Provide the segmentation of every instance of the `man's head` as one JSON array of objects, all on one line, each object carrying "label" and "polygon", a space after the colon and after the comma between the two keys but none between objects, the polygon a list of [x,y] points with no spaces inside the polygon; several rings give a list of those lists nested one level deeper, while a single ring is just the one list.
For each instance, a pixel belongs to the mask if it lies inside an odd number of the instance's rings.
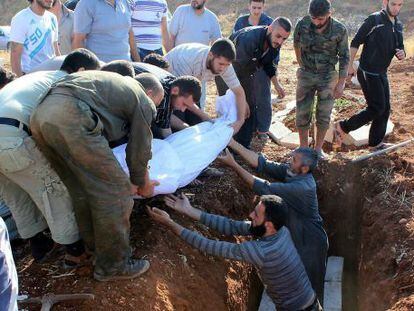
[{"label": "man's head", "polygon": [[403,5],[404,0],[383,0],[383,6],[390,17],[394,17],[398,16]]},{"label": "man's head", "polygon": [[275,233],[279,230],[286,225],[288,209],[285,202],[279,196],[273,195],[265,195],[260,197],[260,202],[256,205],[255,209],[251,212],[249,216],[252,221],[251,225],[250,230],[253,235],[258,238],[271,235]]},{"label": "man's head", "polygon": [[191,7],[195,10],[202,10],[204,8],[205,4],[208,1],[206,0],[191,0]]},{"label": "man's head", "polygon": [[291,159],[290,168],[294,174],[305,174],[312,173],[317,166],[318,162],[318,154],[314,149],[306,147],[300,147],[295,150]]},{"label": "man's head", "polygon": [[308,12],[311,18],[312,23],[314,24],[317,29],[321,29],[329,23],[330,18],[332,14],[331,4],[330,0],[310,0],[309,5]]},{"label": "man's head", "polygon": [[13,73],[0,66],[0,89],[4,88],[3,87],[17,78],[17,76]]},{"label": "man's head", "polygon": [[142,86],[146,94],[153,102],[155,106],[159,106],[162,101],[164,97],[164,91],[163,87],[158,79],[155,75],[148,73],[142,73],[136,76],[135,75],[135,80],[139,82]]},{"label": "man's head", "polygon": [[286,41],[290,34],[292,27],[292,25],[289,19],[285,17],[277,17],[273,22],[268,28],[267,37],[268,44],[273,48],[280,48],[285,41]]},{"label": "man's head", "polygon": [[230,65],[236,58],[236,50],[234,45],[232,41],[226,38],[222,38],[215,41],[211,47],[208,55],[207,62],[207,67],[212,73],[216,75],[220,75],[224,73]]},{"label": "man's head", "polygon": [[265,6],[265,0],[250,0],[249,3],[248,10],[249,8],[250,15],[256,18],[260,18],[261,14],[263,14]]},{"label": "man's head", "polygon": [[62,64],[60,70],[64,71],[70,74],[76,72],[86,70],[98,70],[100,67],[99,59],[97,57],[94,53],[84,48],[80,48],[73,51],[67,55]]},{"label": "man's head", "polygon": [[179,110],[183,112],[189,107],[196,103],[200,101],[201,95],[201,85],[198,79],[194,77],[190,76],[181,76],[174,80],[171,85],[171,103],[174,110]]},{"label": "man's head", "polygon": [[168,71],[170,67],[170,65],[168,61],[162,56],[156,53],[150,53],[143,59],[143,63],[145,63],[153,65]]},{"label": "man's head", "polygon": [[28,0],[32,5],[33,3],[43,9],[48,10],[52,8],[54,3],[54,0]]},{"label": "man's head", "polygon": [[123,76],[126,76],[135,77],[135,73],[133,65],[129,61],[123,60],[116,60],[108,63],[103,66],[102,65],[101,71],[105,71],[114,72],[119,74]]}]

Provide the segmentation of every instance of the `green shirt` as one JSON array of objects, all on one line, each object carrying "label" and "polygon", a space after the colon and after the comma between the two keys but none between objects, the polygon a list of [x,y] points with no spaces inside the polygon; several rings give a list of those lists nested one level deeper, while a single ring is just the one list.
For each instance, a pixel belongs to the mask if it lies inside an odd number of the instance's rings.
[{"label": "green shirt", "polygon": [[94,71],[85,71],[69,75],[54,84],[51,88],[65,88],[75,97],[85,102],[101,121],[104,127],[103,134],[108,141],[116,141],[128,136],[128,142],[126,150],[126,159],[130,173],[130,178],[132,183],[141,187],[144,183],[144,179],[148,163],[152,156],[151,149],[152,135],[150,126],[156,113],[156,109],[152,101],[148,98],[140,84],[132,78],[128,77],[124,77],[118,74],[110,72]]},{"label": "green shirt", "polygon": [[322,33],[318,33],[316,27],[312,24],[310,16],[304,16],[296,25],[294,33],[294,47],[300,49],[300,66],[307,71],[320,73],[324,73],[335,70],[335,67],[339,60],[339,77],[347,77],[347,69],[349,61],[349,57],[348,34],[345,26],[334,18],[330,18],[329,24]]}]

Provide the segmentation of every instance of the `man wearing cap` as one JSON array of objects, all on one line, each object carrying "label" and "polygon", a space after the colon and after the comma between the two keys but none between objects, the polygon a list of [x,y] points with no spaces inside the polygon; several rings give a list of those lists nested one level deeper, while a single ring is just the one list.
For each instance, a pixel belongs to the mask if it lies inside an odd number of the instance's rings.
[{"label": "man wearing cap", "polygon": [[237,163],[227,149],[224,156],[219,157],[219,160],[237,173],[257,195],[266,195],[270,194],[280,196],[286,203],[288,207],[288,219],[287,226],[291,233],[293,240],[304,265],[312,286],[316,293],[319,300],[322,301],[323,297],[324,278],[326,269],[326,261],[328,246],[328,241],[326,233],[323,228],[323,220],[319,214],[315,180],[312,174],[318,163],[318,156],[316,151],[310,148],[298,148],[294,152],[289,165],[276,163],[268,160],[261,154],[257,154],[232,140],[228,146],[242,157],[249,165],[256,169],[258,173],[265,174],[279,182],[271,182],[254,176]]}]

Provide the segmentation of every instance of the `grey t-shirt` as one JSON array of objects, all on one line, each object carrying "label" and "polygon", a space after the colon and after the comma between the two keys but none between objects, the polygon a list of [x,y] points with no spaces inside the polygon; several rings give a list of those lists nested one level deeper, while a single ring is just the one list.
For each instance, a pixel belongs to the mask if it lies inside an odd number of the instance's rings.
[{"label": "grey t-shirt", "polygon": [[85,47],[95,53],[99,59],[105,62],[109,62],[115,60],[131,60],[130,54],[129,37],[129,31],[131,28],[131,18],[132,14],[131,9],[132,2],[129,0],[119,0],[115,1],[115,8],[104,0],[80,0],[75,10],[74,27],[74,33],[87,34]]},{"label": "grey t-shirt", "polygon": [[217,16],[207,8],[201,15],[197,15],[191,5],[182,5],[177,8],[171,20],[169,32],[176,37],[175,42],[175,46],[185,43],[200,43],[209,46],[210,42],[222,37],[221,31]]}]

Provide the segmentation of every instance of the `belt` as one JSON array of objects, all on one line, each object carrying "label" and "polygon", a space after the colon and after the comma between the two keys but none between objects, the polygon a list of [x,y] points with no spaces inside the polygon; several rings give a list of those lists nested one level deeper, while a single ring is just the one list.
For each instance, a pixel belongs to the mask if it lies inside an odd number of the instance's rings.
[{"label": "belt", "polygon": [[6,118],[0,117],[0,124],[8,125],[13,126],[17,128],[22,129],[30,136],[31,136],[31,132],[28,126],[25,124],[15,119],[10,118]]}]

